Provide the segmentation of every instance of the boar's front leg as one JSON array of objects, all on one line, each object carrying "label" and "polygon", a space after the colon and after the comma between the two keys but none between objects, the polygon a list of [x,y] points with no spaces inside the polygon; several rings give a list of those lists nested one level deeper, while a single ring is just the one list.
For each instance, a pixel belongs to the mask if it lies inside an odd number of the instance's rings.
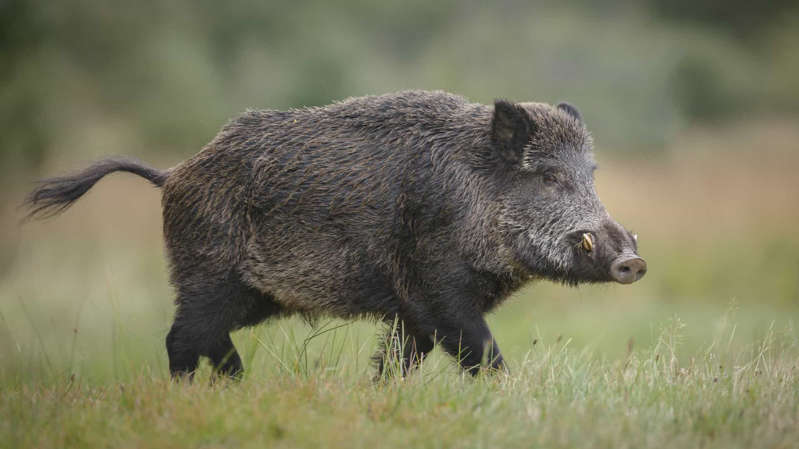
[{"label": "boar's front leg", "polygon": [[392,319],[386,319],[387,330],[373,359],[377,364],[377,380],[388,374],[398,374],[403,377],[416,367],[434,347],[432,335],[421,333],[407,321],[402,320],[398,315]]},{"label": "boar's front leg", "polygon": [[499,349],[483,316],[479,313],[463,314],[462,310],[458,315],[444,318],[439,318],[434,330],[436,341],[451,355],[458,361],[463,369],[473,375],[478,374],[481,368],[489,368],[493,370],[505,369],[505,364]]},{"label": "boar's front leg", "polygon": [[405,279],[408,290],[399,312],[401,320],[414,331],[413,335],[428,337],[430,341],[440,345],[445,351],[456,359],[464,370],[476,376],[483,367],[492,370],[506,369],[503,358],[484,317],[485,294],[484,283],[479,279],[475,280],[473,270],[466,268],[456,260],[446,260],[415,271],[418,277]]}]

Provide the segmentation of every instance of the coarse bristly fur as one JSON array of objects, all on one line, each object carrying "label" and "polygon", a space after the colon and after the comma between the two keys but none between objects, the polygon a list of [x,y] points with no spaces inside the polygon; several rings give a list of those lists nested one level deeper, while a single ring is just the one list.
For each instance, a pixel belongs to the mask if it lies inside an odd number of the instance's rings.
[{"label": "coarse bristly fur", "polygon": [[[399,354],[408,370],[438,343],[473,374],[482,365],[500,369],[505,364],[483,316],[529,279],[545,278],[569,284],[612,281],[611,265],[621,257],[637,257],[635,238],[609,217],[594,191],[592,141],[577,109],[568,104],[514,103],[498,99],[493,106],[469,103],[464,98],[443,92],[409,91],[386,95],[352,98],[327,106],[280,111],[250,110],[229,122],[199,154],[163,173],[128,159],[106,159],[75,175],[44,180],[26,200],[33,216],[53,215],[67,208],[105,174],[122,169],[142,176],[163,189],[163,227],[178,311],[166,341],[173,376],[192,375],[200,356],[208,356],[219,373],[236,376],[243,368],[229,335],[232,330],[256,324],[268,318],[295,313],[343,317],[372,316],[391,322],[397,320],[406,339]],[[596,242],[589,252],[579,245],[585,233]],[[378,352],[379,369],[388,350]],[[389,334],[388,345],[399,340]]]}]

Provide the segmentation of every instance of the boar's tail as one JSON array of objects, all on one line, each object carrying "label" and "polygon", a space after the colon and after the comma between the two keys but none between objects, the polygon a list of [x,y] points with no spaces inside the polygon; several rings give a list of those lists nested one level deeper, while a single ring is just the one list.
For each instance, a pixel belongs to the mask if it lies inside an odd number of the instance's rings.
[{"label": "boar's tail", "polygon": [[169,171],[161,171],[147,166],[137,160],[119,157],[114,157],[97,161],[82,171],[69,175],[38,180],[38,185],[26,198],[23,205],[29,211],[25,219],[51,217],[60,213],[67,209],[105,175],[117,171],[123,171],[136,174],[143,177],[159,188],[163,186]]}]

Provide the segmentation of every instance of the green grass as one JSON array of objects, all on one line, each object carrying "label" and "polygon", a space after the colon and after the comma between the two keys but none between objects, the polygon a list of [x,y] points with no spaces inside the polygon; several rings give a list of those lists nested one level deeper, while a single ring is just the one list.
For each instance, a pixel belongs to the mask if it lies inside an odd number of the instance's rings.
[{"label": "green grass", "polygon": [[799,375],[797,361],[799,339],[792,329],[768,329],[762,339],[742,347],[734,343],[732,327],[723,326],[709,346],[683,354],[679,343],[685,325],[677,318],[665,321],[653,346],[612,359],[599,358],[595,350],[575,348],[568,340],[532,343],[525,356],[511,361],[512,372],[473,379],[459,372],[445,357],[432,357],[410,376],[373,383],[370,369],[364,362],[371,345],[360,340],[357,326],[346,326],[323,334],[333,323],[322,323],[320,328],[297,335],[286,322],[276,324],[277,332],[260,329],[237,336],[250,370],[242,382],[209,384],[209,369],[204,366],[193,385],[169,382],[164,372],[149,365],[125,368],[124,380],[89,381],[65,372],[53,372],[44,379],[29,381],[23,375],[5,379],[0,402],[0,447],[543,447],[793,447],[799,438]]},{"label": "green grass", "polygon": [[[489,318],[512,371],[473,379],[462,374],[450,359],[437,350],[419,370],[406,377],[374,382],[370,357],[377,346],[376,323],[322,320],[313,328],[299,319],[283,319],[233,334],[247,371],[243,382],[209,384],[211,368],[203,364],[192,386],[169,381],[163,340],[172,314],[164,264],[155,243],[144,248],[98,237],[94,240],[23,239],[22,257],[2,283],[0,330],[0,447],[627,447],[793,447],[799,439],[799,339],[793,326],[798,312],[791,303],[665,301],[656,295],[659,275],[655,271],[651,283],[632,287],[600,286],[574,289],[543,283],[527,287]],[[36,274],[50,276],[48,283],[35,282]]]}]

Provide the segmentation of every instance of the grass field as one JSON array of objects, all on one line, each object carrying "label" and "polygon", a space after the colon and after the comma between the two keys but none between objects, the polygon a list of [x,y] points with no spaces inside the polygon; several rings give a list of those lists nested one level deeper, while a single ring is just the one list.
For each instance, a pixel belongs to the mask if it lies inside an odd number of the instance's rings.
[{"label": "grass field", "polygon": [[281,320],[233,334],[247,371],[243,382],[209,384],[210,369],[203,364],[194,385],[174,384],[168,378],[164,341],[173,310],[160,240],[159,193],[135,177],[111,176],[59,219],[18,227],[14,196],[3,211],[0,268],[0,448],[37,447],[626,447],[797,447],[799,428],[799,240],[797,233],[799,186],[796,176],[798,133],[790,123],[694,132],[677,141],[674,150],[654,160],[611,160],[599,153],[598,190],[610,212],[640,235],[641,251],[651,267],[643,281],[630,286],[606,285],[571,288],[545,283],[529,285],[488,318],[511,369],[510,373],[470,379],[437,351],[412,375],[373,383],[369,358],[377,346],[376,323],[322,320],[313,328],[298,319]]}]

